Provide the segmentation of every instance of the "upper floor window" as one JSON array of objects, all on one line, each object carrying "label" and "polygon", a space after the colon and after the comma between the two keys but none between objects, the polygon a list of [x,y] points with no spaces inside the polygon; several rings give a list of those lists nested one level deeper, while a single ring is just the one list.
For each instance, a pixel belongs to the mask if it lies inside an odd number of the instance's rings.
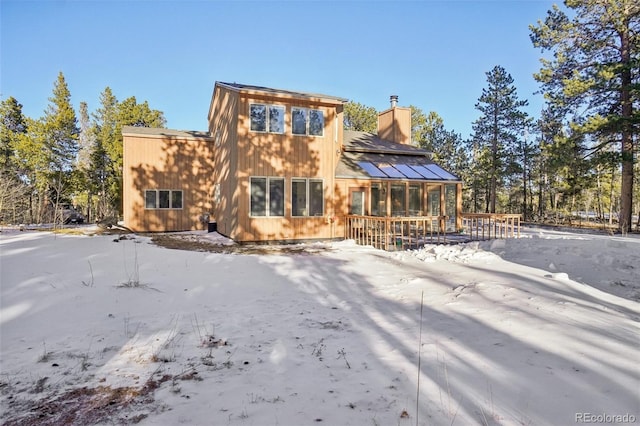
[{"label": "upper floor window", "polygon": [[300,135],[323,136],[324,126],[324,118],[323,111],[321,110],[293,107],[292,110],[292,133],[295,135]]},{"label": "upper floor window", "polygon": [[250,104],[250,131],[276,133],[280,134],[284,133],[284,122],[285,110],[284,106],[260,104]]},{"label": "upper floor window", "polygon": [[182,190],[145,190],[145,209],[182,209],[183,205],[183,194]]}]

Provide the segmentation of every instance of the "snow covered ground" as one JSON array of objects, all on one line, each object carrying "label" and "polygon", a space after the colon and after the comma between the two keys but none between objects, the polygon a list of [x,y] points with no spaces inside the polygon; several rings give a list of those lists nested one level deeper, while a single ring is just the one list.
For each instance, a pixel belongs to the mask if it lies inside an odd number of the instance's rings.
[{"label": "snow covered ground", "polygon": [[[0,408],[4,424],[95,424],[138,423],[144,425],[518,425],[613,424],[640,420],[640,238],[565,233],[531,229],[518,239],[425,247],[421,250],[389,253],[346,242],[300,246],[297,251],[249,254],[175,250],[154,246],[148,237],[137,235],[70,235],[3,229],[0,235],[1,270],[0,335]],[[227,242],[216,234],[192,233],[188,237],[215,245]]]}]

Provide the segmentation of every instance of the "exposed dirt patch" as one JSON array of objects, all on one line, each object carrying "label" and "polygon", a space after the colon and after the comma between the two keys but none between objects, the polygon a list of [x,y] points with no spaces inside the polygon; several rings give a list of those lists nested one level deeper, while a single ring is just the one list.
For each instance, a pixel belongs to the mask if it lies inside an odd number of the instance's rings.
[{"label": "exposed dirt patch", "polygon": [[194,251],[231,254],[231,253],[240,254],[311,254],[320,252],[330,250],[329,246],[318,244],[240,244],[236,243],[226,244],[222,244],[197,235],[189,234],[179,234],[164,233],[160,234],[148,234],[154,244],[165,248]]},{"label": "exposed dirt patch", "polygon": [[[32,426],[83,425],[107,423],[112,424],[136,424],[155,412],[166,408],[156,403],[154,394],[164,383],[189,380],[202,381],[195,368],[178,375],[161,374],[154,374],[140,387],[133,386],[112,388],[111,386],[84,387],[70,389],[61,394],[51,393],[47,396],[34,400],[9,397],[9,412],[4,414],[2,426]],[[3,393],[9,393],[11,389],[3,389]]]}]

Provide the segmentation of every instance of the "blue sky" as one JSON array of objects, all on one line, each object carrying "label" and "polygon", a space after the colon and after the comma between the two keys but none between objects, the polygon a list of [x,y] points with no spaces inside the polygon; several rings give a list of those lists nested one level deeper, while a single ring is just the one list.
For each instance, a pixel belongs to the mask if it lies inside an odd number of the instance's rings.
[{"label": "blue sky", "polygon": [[0,92],[3,100],[12,95],[22,104],[25,115],[34,118],[42,117],[59,71],[65,75],[76,111],[80,101],[87,102],[91,112],[99,107],[99,95],[108,85],[120,101],[132,96],[165,113],[168,128],[205,131],[214,81],[234,82],[339,96],[382,110],[388,108],[390,95],[397,94],[401,106],[413,105],[443,116],[445,127],[468,137],[474,120],[480,115],[474,107],[486,83],[486,73],[498,64],[513,76],[519,97],[530,101],[529,114],[537,118],[542,105],[541,95],[533,95],[539,87],[531,75],[539,69],[541,53],[530,43],[528,26],[544,18],[554,2],[545,0],[393,1],[190,1],[22,1],[1,0]]}]

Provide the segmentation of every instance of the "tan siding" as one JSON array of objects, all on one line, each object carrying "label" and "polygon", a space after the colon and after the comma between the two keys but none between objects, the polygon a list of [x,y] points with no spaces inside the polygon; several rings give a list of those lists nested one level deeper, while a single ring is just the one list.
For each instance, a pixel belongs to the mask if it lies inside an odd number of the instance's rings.
[{"label": "tan siding", "polygon": [[[211,157],[212,142],[207,139],[192,139],[169,137],[125,134],[123,143],[124,157],[123,182],[124,214],[125,226],[137,231],[147,231],[154,232],[204,229],[200,217],[211,209],[211,201],[206,192],[200,189],[210,186],[208,178],[214,172]],[[144,209],[144,190],[183,190],[183,209]]]},{"label": "tan siding", "polygon": [[214,140],[214,154],[215,174],[212,180],[214,184],[210,190],[215,191],[215,184],[219,184],[220,192],[220,200],[213,200],[212,219],[217,223],[218,231],[222,234],[234,238],[237,221],[237,201],[236,197],[237,179],[237,140],[238,136],[237,125],[238,121],[237,114],[238,95],[234,92],[216,88],[209,130]]},{"label": "tan siding", "polygon": [[378,119],[378,136],[381,138],[404,144],[411,144],[411,112],[410,108],[400,107],[394,107],[379,114]]},{"label": "tan siding", "polygon": [[[317,104],[290,99],[286,102],[279,98],[266,96],[246,96],[240,95],[237,104],[237,179],[236,187],[237,210],[232,213],[237,219],[237,228],[230,231],[229,236],[240,241],[310,239],[315,238],[332,238],[334,234],[333,227],[328,218],[332,211],[332,205],[336,152],[339,148],[336,138],[336,105]],[[285,217],[254,218],[250,216],[250,180],[251,176],[278,177],[285,177]],[[312,218],[308,217],[301,218],[291,217],[291,178],[323,178],[325,194],[325,216]],[[281,105],[285,107],[285,134],[250,132],[249,109],[251,103],[260,103],[274,105]],[[325,125],[323,136],[300,136],[291,134],[291,107],[299,107],[323,110]]]}]

